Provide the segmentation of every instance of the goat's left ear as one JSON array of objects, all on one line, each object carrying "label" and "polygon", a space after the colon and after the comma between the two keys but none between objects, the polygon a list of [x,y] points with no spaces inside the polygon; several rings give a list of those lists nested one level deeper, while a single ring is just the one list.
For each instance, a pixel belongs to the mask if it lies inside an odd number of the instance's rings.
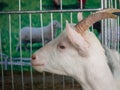
[{"label": "goat's left ear", "polygon": [[83,18],[82,12],[79,12],[77,15],[78,22],[80,22]]},{"label": "goat's left ear", "polygon": [[68,23],[68,21],[66,21],[66,30],[68,38],[75,48],[77,48],[79,52],[82,56],[87,56],[88,54],[87,55],[88,51],[88,44],[82,35],[75,31],[73,27],[69,25],[71,24]]}]

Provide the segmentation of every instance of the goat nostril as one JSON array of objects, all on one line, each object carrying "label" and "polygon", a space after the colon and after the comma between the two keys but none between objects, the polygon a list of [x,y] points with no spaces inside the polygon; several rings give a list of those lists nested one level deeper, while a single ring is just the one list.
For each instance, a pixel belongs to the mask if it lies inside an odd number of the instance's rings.
[{"label": "goat nostril", "polygon": [[32,55],[32,60],[35,60],[36,58],[36,56],[34,55]]}]

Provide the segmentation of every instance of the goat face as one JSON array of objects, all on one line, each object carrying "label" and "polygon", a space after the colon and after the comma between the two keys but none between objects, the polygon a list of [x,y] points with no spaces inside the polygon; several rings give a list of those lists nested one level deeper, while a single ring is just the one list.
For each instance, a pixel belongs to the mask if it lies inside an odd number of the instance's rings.
[{"label": "goat face", "polygon": [[76,55],[78,58],[78,52],[76,48],[74,48],[74,47],[71,43],[67,35],[67,34],[66,30],[62,32],[60,36],[55,39],[47,44],[42,48],[33,54],[32,59],[32,64],[35,69],[39,71],[44,71],[60,74],[66,75],[68,72],[65,70],[68,69],[66,70],[70,69],[71,74],[73,69],[72,65],[75,65],[76,66],[75,62],[76,63],[77,63],[75,59]]},{"label": "goat face", "polygon": [[[93,50],[95,55],[96,53],[96,52],[91,46],[98,48],[97,51],[101,50],[102,49],[100,44],[99,43],[99,42],[96,38],[91,32],[87,31],[86,32],[83,36],[76,32],[72,26],[70,26],[67,22],[66,28],[61,34],[61,35],[52,41],[47,44],[39,50],[34,53],[32,57],[32,61],[31,61],[33,68],[40,72],[44,71],[58,74],[65,75],[72,75],[78,72],[78,69],[81,69],[81,73],[83,72],[86,60],[87,61],[90,61],[87,59],[90,59],[90,55],[94,56],[93,53]],[[98,43],[96,43],[97,41]],[[95,44],[93,45],[91,44]],[[94,45],[96,45],[95,47]],[[92,54],[90,54],[91,52]]]}]

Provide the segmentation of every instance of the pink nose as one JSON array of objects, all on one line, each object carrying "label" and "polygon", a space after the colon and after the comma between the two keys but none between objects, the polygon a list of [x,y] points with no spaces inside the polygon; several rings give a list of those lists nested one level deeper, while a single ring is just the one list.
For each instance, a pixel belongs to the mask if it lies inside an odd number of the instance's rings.
[{"label": "pink nose", "polygon": [[33,54],[31,58],[33,59],[31,60],[35,60],[36,58],[37,57]]}]

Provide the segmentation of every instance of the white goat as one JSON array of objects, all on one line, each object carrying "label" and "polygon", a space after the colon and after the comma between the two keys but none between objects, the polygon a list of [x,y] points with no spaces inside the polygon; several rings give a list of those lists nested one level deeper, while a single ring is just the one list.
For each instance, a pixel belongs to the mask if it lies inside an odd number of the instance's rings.
[{"label": "white goat", "polygon": [[[26,27],[22,28],[22,29],[19,34],[19,40],[21,40],[21,42],[25,44],[26,47],[27,43],[31,43],[30,42],[31,39],[32,43],[38,43],[42,42],[42,28],[43,30],[43,35],[44,33],[43,37],[44,35],[44,40],[47,42],[51,40],[52,40],[52,35],[51,37],[52,33],[52,25],[53,27],[53,37],[55,37],[56,30],[57,28],[61,28],[61,24],[56,20],[55,20],[48,25],[43,27],[44,28],[31,27],[31,37],[30,34],[30,27]],[[18,50],[20,46],[20,44],[18,44],[16,48],[16,50]]]},{"label": "white goat", "polygon": [[[116,9],[105,9],[100,11],[99,11],[82,20],[82,21],[75,25],[70,25],[67,21],[66,24],[66,29],[62,32],[60,36],[53,40],[37,51],[32,55],[32,59],[31,63],[34,68],[35,69],[40,72],[44,72],[43,71],[54,73],[57,74],[70,76],[77,80],[81,85],[83,89],[84,90],[120,90],[119,85],[120,87],[120,83],[119,76],[115,74],[119,74],[117,73],[113,73],[110,71],[112,70],[115,71],[115,70],[119,72],[120,66],[119,68],[120,64],[115,64],[119,66],[116,69],[112,67],[116,65],[114,65],[107,62],[111,62],[115,63],[114,60],[107,60],[106,54],[104,49],[97,38],[96,37],[92,31],[91,33],[88,29],[92,24],[102,19],[109,18],[116,18],[117,16],[113,14],[120,12],[120,10]],[[110,50],[110,54],[114,53],[116,57],[117,55],[115,53]],[[113,55],[113,59],[115,59],[114,57]],[[110,70],[110,68],[111,67],[112,69]],[[106,50],[108,49],[109,50],[107,47]],[[109,65],[112,65],[110,66],[109,68]]]}]

